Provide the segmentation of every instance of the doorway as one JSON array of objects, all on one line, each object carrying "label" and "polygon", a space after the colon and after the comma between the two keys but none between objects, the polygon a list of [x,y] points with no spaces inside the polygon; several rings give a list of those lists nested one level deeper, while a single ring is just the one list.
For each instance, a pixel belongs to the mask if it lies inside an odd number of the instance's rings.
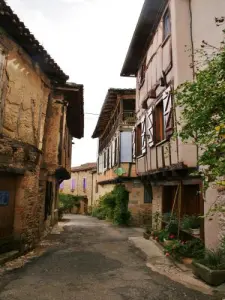
[{"label": "doorway", "polygon": [[4,239],[12,236],[13,232],[14,215],[15,205],[16,180],[16,176],[5,175],[1,174],[3,175],[0,175],[0,239]]}]

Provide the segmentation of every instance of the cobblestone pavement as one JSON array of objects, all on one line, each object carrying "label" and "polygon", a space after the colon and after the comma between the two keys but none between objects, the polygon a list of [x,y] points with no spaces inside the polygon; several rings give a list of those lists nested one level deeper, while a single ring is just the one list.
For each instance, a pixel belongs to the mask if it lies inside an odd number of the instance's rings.
[{"label": "cobblestone pavement", "polygon": [[211,300],[215,298],[186,288],[182,285],[152,271],[145,266],[145,262],[137,256],[129,246],[127,239],[128,236],[135,235],[131,228],[116,228],[104,222],[85,216],[68,216],[69,220],[63,224],[65,229],[60,233],[56,230],[43,241],[40,246],[34,252],[15,261],[7,264],[0,277],[0,300],[33,300],[37,299],[44,300],[65,300],[145,300],[149,299],[154,300]]}]

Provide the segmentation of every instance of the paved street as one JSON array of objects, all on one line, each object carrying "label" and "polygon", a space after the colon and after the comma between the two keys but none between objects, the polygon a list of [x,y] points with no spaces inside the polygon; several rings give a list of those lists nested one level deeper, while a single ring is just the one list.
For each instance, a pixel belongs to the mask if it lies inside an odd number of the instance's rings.
[{"label": "paved street", "polygon": [[145,262],[137,256],[127,242],[127,237],[133,234],[132,229],[118,229],[101,221],[89,217],[81,216],[69,216],[70,222],[65,224],[64,231],[60,234],[52,234],[45,240],[45,244],[49,244],[47,251],[23,266],[22,268],[8,272],[0,280],[0,300],[33,300],[37,299],[46,300],[65,300],[143,300],[147,299],[164,300],[185,300],[206,300],[214,298],[188,289],[181,285],[172,281],[165,277],[153,272],[145,266]]}]

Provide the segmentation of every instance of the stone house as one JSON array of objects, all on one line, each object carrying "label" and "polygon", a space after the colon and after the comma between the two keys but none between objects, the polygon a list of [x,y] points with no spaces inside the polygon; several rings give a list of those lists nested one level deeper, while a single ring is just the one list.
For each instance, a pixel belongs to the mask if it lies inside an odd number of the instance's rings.
[{"label": "stone house", "polygon": [[129,208],[133,216],[134,221],[137,221],[138,215],[144,210],[151,212],[151,187],[147,183],[145,187],[137,177],[137,171],[132,152],[132,131],[136,120],[135,111],[135,95],[136,91],[133,89],[117,89],[113,88],[109,89],[102,107],[96,127],[91,138],[99,138],[98,146],[97,179],[97,188],[95,198],[97,199],[104,194],[113,190],[114,186],[118,183],[124,183],[129,193]]},{"label": "stone house", "polygon": [[[200,177],[191,175],[197,168],[198,151],[195,145],[190,142],[184,144],[179,137],[172,138],[173,134],[179,127],[178,121],[182,107],[175,107],[171,91],[187,80],[193,80],[195,75],[192,65],[194,61],[199,59],[196,50],[201,48],[202,40],[206,41],[211,45],[218,46],[223,39],[221,27],[216,27],[215,17],[221,17],[221,12],[225,10],[225,2],[221,0],[216,1],[204,0],[183,1],[179,0],[146,0],[144,4],[129,47],[120,76],[131,77],[136,77],[136,113],[137,119],[135,124],[134,141],[133,147],[136,160],[137,174],[142,177],[142,181],[151,184],[153,194],[152,209],[153,213],[157,212],[164,213],[171,211],[174,203],[176,209],[180,209],[180,216],[198,214],[204,215],[210,205],[215,199],[216,190],[208,190],[205,203],[202,194],[202,183]],[[211,222],[206,218],[201,225],[200,238],[204,240],[207,247],[213,247],[218,245],[218,221]],[[208,230],[213,225],[215,230]]]},{"label": "stone house", "polygon": [[81,197],[80,200],[80,209],[74,208],[72,212],[77,213],[83,214],[87,213],[88,209],[88,206],[92,206],[94,204],[94,200],[96,184],[96,178],[94,174],[96,174],[96,163],[88,163],[72,168],[71,169],[71,177],[69,180],[65,180],[60,186],[60,193],[69,194]]},{"label": "stone house", "polygon": [[24,250],[33,247],[47,229],[57,221],[58,193],[58,187],[62,180],[70,178],[70,173],[72,142],[72,137],[79,138],[83,137],[83,86],[81,85],[67,83],[68,77],[35,38],[4,1],[0,0],[0,25],[1,29],[0,34],[0,122],[0,245],[1,251],[17,248]]}]

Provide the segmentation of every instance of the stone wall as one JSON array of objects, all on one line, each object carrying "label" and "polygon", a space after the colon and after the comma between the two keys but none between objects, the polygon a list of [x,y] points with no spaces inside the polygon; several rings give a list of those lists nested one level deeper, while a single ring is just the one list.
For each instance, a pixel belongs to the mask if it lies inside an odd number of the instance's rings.
[{"label": "stone wall", "polygon": [[[2,178],[10,176],[16,180],[15,190],[10,192],[13,196],[15,204],[12,214],[14,214],[12,227],[14,239],[18,242],[23,250],[33,247],[40,238],[57,220],[58,194],[58,183],[54,175],[55,170],[59,167],[59,158],[61,158],[61,165],[70,172],[70,164],[72,143],[72,139],[68,131],[66,124],[66,107],[62,104],[57,104],[52,93],[50,82],[47,77],[43,74],[39,68],[23,50],[11,40],[5,36],[0,35],[0,57],[4,62],[1,72],[2,80],[0,84],[0,169]],[[45,219],[46,182],[52,182],[52,204],[49,216]],[[6,219],[4,223],[0,221],[0,232],[5,230]],[[4,181],[0,179],[0,186],[4,191]],[[4,207],[0,206],[0,215],[4,215]],[[62,96],[60,100],[64,100]],[[59,156],[59,148],[61,151]],[[10,201],[12,200],[11,194]]]},{"label": "stone wall", "polygon": [[157,228],[155,227],[159,226],[158,230],[161,226],[161,223],[159,224],[158,225],[156,217],[157,213],[162,214],[162,208],[163,186],[152,186],[153,197],[152,204],[152,222],[153,228]]},{"label": "stone wall", "polygon": [[[38,67],[34,65],[28,55],[18,46],[13,41],[1,36],[0,43],[1,54],[2,58],[5,62],[5,67],[2,72],[2,78],[4,83],[2,87],[1,100],[3,110],[0,129],[0,132],[9,137],[33,145],[40,149],[43,138],[43,131],[45,120],[48,98],[50,92],[49,81],[44,74],[42,74]],[[7,48],[2,46],[1,42],[7,45]]]},{"label": "stone wall", "polygon": [[[80,196],[86,197],[88,200],[88,206],[91,206],[93,201],[93,193],[92,195],[93,187],[95,190],[95,186],[93,182],[93,178],[92,171],[88,170],[87,171],[83,170],[85,171],[72,172],[71,175],[71,179],[69,180],[65,180],[64,183],[63,189],[59,191],[65,194],[71,194],[77,196],[77,195]],[[75,188],[76,189],[72,190],[72,179],[76,180],[75,181]],[[84,191],[83,187],[83,183],[84,177],[86,180],[86,188]]]}]

